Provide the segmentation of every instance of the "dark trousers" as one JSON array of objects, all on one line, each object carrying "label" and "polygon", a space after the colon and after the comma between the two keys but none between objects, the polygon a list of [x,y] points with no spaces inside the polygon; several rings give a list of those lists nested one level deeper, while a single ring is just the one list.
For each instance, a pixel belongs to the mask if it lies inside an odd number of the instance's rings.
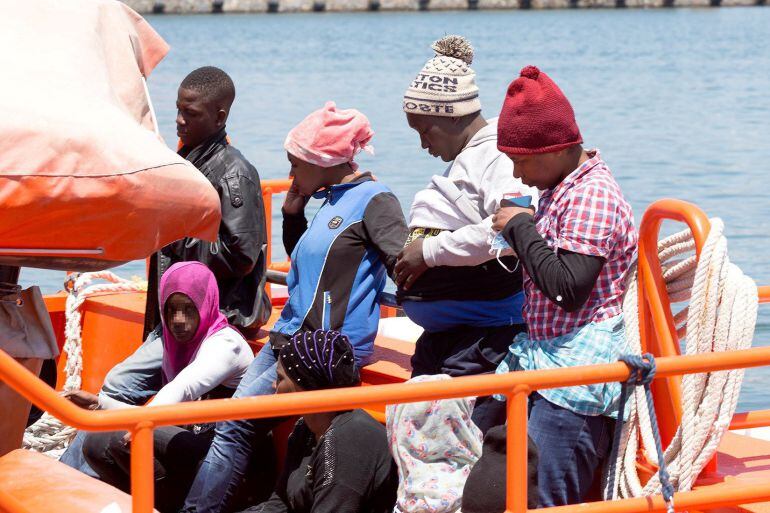
[{"label": "dark trousers", "polygon": [[[494,373],[498,365],[506,355],[515,335],[526,330],[526,324],[487,328],[467,326],[440,332],[424,332],[416,342],[415,352],[411,359],[412,377],[423,375],[446,374],[452,377]],[[505,423],[506,417],[506,403],[496,400],[490,396],[478,397],[473,413],[472,419],[482,432],[486,433],[490,428]]]},{"label": "dark trousers", "polygon": [[[179,511],[192,483],[199,464],[206,455],[212,440],[213,430],[199,434],[177,426],[167,426],[154,429],[154,459],[155,507],[162,513]],[[83,447],[83,453],[87,462],[96,472],[101,480],[130,494],[130,445],[123,442],[126,431],[120,432],[96,432],[87,434]]]},{"label": "dark trousers", "polygon": [[539,450],[538,475],[540,507],[559,506],[584,502],[592,488],[597,472],[601,470],[610,452],[615,420],[604,416],[588,416],[579,414],[550,402],[535,392],[530,399],[530,410],[528,431]]}]

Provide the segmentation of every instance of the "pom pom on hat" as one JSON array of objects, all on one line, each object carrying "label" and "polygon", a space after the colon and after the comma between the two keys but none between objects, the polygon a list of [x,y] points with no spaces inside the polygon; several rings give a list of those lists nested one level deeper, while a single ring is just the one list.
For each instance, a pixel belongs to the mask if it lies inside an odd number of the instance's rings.
[{"label": "pom pom on hat", "polygon": [[540,69],[535,66],[530,65],[523,68],[520,73],[520,77],[528,78],[532,80],[538,80],[540,73]]},{"label": "pom pom on hat", "polygon": [[510,84],[498,122],[498,149],[503,152],[516,155],[537,154],[555,152],[583,142],[571,105],[559,87],[552,81],[548,75],[534,66],[527,66],[520,71],[520,76]]},{"label": "pom pom on hat", "polygon": [[441,39],[434,42],[430,47],[437,53],[435,54],[459,59],[471,66],[474,56],[474,50],[472,46],[464,37],[457,35],[448,35]]}]

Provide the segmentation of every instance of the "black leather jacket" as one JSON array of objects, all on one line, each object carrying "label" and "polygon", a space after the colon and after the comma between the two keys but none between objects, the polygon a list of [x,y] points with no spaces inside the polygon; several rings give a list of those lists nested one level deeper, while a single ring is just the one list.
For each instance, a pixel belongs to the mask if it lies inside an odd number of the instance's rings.
[{"label": "black leather jacket", "polygon": [[195,148],[181,148],[179,153],[198,168],[215,188],[220,198],[222,217],[216,244],[192,238],[186,238],[166,246],[153,256],[151,262],[145,323],[145,332],[152,330],[160,321],[160,313],[158,305],[158,284],[160,276],[174,263],[182,261],[200,261],[209,267],[217,279],[220,295],[220,307],[231,324],[247,332],[264,324],[270,313],[270,303],[264,290],[266,231],[262,194],[258,172],[239,151],[228,143],[225,128]]}]

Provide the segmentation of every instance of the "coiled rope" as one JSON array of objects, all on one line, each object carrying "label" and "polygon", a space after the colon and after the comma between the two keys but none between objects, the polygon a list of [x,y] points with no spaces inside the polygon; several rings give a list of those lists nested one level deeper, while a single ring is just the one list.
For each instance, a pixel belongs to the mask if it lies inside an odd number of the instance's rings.
[{"label": "coiled rope", "polygon": [[[92,295],[107,293],[147,291],[147,283],[143,281],[124,279],[109,271],[100,271],[80,274],[68,280],[69,288],[65,309],[65,342],[63,348],[67,356],[65,370],[66,381],[63,387],[64,391],[80,390],[82,369],[82,316],[79,308]],[[43,453],[56,458],[60,457],[75,434],[77,430],[64,424],[56,418],[45,412],[39,420],[25,430],[23,441],[24,448]],[[103,280],[110,283],[91,284],[95,280]]]},{"label": "coiled rope", "polygon": [[[690,490],[699,474],[715,453],[735,411],[744,373],[742,368],[717,372],[685,375],[682,379],[682,422],[661,461],[657,451],[647,395],[642,387],[635,387],[629,398],[628,418],[619,441],[614,475],[608,477],[604,496],[609,499],[638,497],[661,493],[661,478],[655,474],[645,485],[641,484],[636,467],[640,439],[648,459],[659,467],[661,463],[667,467],[671,484],[676,491]],[[751,346],[756,320],[758,301],[756,284],[728,260],[723,221],[714,218],[699,260],[694,256],[695,243],[688,229],[658,242],[658,252],[671,304],[689,301],[689,305],[673,315],[679,339],[685,338],[685,355],[743,349]],[[638,305],[636,268],[629,275],[624,302],[626,333],[630,351],[635,354],[642,354],[638,322]]]}]

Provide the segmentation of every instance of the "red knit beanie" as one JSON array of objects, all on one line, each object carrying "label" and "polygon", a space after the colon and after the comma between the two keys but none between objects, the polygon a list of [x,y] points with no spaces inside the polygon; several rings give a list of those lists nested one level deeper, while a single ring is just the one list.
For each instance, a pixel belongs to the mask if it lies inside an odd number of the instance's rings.
[{"label": "red knit beanie", "polygon": [[547,75],[534,66],[527,66],[521,70],[520,76],[510,84],[498,122],[498,149],[502,152],[516,155],[548,153],[558,151],[583,142],[571,105],[560,89]]}]

